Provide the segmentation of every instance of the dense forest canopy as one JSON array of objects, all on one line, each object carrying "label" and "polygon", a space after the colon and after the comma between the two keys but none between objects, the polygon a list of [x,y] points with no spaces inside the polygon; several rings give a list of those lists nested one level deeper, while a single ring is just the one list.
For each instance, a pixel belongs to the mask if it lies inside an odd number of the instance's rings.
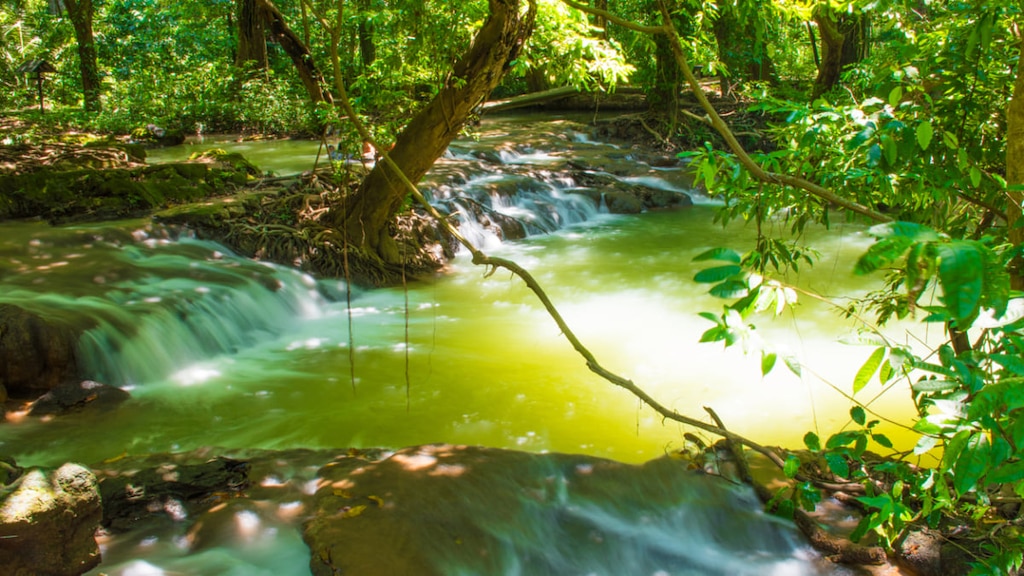
[{"label": "dense forest canopy", "polygon": [[[335,225],[358,226],[358,247],[391,264],[397,256],[381,232],[395,213],[407,207],[406,190],[385,171],[402,168],[415,183],[484,100],[567,86],[598,93],[636,86],[647,96],[646,126],[664,146],[683,146],[699,185],[724,201],[719,218],[782,222],[797,234],[808,224],[851,218],[873,220],[878,241],[857,264],[858,273],[887,273],[886,288],[844,307],[850,316],[913,317],[942,324],[950,338],[933,355],[923,358],[865,327],[864,340],[874,346],[860,372],[851,376],[851,428],[823,441],[809,433],[806,446],[835,480],[859,486],[860,502],[869,513],[859,530],[894,546],[912,525],[948,526],[950,519],[981,526],[1001,507],[1024,498],[1024,418],[1021,312],[1024,175],[1024,102],[1024,81],[1019,73],[1022,7],[1008,0],[651,0],[535,1],[233,0],[170,2],[152,0],[0,0],[0,107],[47,125],[127,134],[150,123],[187,133],[232,132],[318,136],[337,129],[352,148],[369,138],[394,148],[395,165],[381,162]],[[748,254],[721,247],[703,256],[718,262],[696,278],[729,300],[704,340],[748,343],[754,314],[792,302],[794,292],[774,276],[812,260],[811,249],[765,234]],[[903,461],[869,462],[867,450],[893,450],[855,394],[871,380],[906,383],[921,412],[914,428],[922,439]],[[1013,530],[987,533],[988,557],[978,569],[989,574],[1021,563],[1022,538]],[[748,151],[710,105],[691,95],[708,92],[721,102],[743,102],[743,112],[758,119]],[[51,109],[37,114],[35,82],[17,67],[31,59],[46,59],[58,70],[44,81]],[[788,506],[812,506],[819,496],[796,456],[790,456],[785,471],[797,480]],[[766,372],[774,368],[777,356],[768,342],[759,349]],[[369,134],[356,134],[343,104],[369,125]],[[918,467],[916,457],[940,449],[938,464]],[[8,135],[7,146],[36,135]]]}]

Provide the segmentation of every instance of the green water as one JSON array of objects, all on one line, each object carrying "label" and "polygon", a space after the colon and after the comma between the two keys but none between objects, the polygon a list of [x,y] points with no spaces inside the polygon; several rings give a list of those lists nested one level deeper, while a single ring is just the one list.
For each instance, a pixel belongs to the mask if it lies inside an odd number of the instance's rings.
[{"label": "green water", "polygon": [[[638,462],[681,447],[684,429],[639,406],[632,396],[591,374],[522,283],[501,272],[489,277],[462,258],[431,282],[355,294],[350,339],[345,301],[327,302],[312,291],[294,296],[313,312],[296,311],[279,333],[258,334],[236,351],[198,360],[186,350],[174,361],[178,347],[169,328],[159,327],[167,335],[118,357],[125,363],[151,364],[159,357],[171,357],[173,375],[130,383],[134,399],[113,413],[71,415],[45,423],[28,418],[0,428],[2,445],[23,463],[94,462],[124,454],[186,450],[209,445],[233,448],[392,446],[445,442],[591,454]],[[851,376],[870,351],[836,343],[853,325],[819,303],[805,302],[791,315],[760,325],[763,337],[784,343],[807,366],[801,379],[781,367],[762,379],[757,356],[697,342],[709,323],[696,314],[722,306],[691,279],[697,269],[691,257],[715,244],[744,248],[752,241],[753,229],[737,225],[725,230],[711,223],[713,207],[699,206],[686,210],[630,216],[607,216],[584,226],[503,246],[499,252],[531,268],[581,339],[607,368],[629,377],[669,407],[702,418],[704,405],[713,407],[731,428],[765,443],[796,445],[808,429],[827,435],[847,424],[847,402],[818,376],[848,391]],[[26,270],[3,279],[8,284],[34,285],[37,311],[54,299],[53,309],[74,309],[79,302],[120,311],[130,304],[143,319],[146,302],[98,302],[95,295],[109,284],[94,284],[91,267],[84,264],[85,278],[76,278],[73,266],[41,265],[47,271]],[[871,281],[849,275],[850,260],[870,242],[858,227],[812,235],[824,257],[816,268],[793,281],[838,296],[869,288]],[[155,273],[171,279],[193,274],[199,262],[217,262],[232,269],[250,265],[214,253],[215,245],[165,242],[161,249],[188,255],[173,257],[154,249],[138,283],[151,286]],[[896,392],[885,397],[881,412],[898,418],[907,413],[909,398]],[[205,288],[223,281],[223,276],[204,274],[190,280]],[[239,314],[267,315],[266,305],[257,299]],[[96,255],[112,271],[111,255]],[[259,292],[265,282],[237,289]],[[7,289],[0,301],[25,292]],[[57,245],[42,251],[58,260]],[[124,254],[122,246],[102,249]]]},{"label": "green water", "polygon": [[[54,229],[38,223],[4,223],[0,229],[0,298],[82,331],[79,355],[91,378],[128,388],[133,398],[112,412],[85,411],[46,421],[14,414],[0,428],[0,450],[25,466],[75,461],[93,465],[130,456],[218,447],[211,454],[254,448],[396,447],[439,442],[587,454],[638,463],[683,448],[685,428],[664,420],[627,393],[592,374],[524,284],[502,271],[489,276],[462,256],[434,278],[392,290],[353,290],[350,309],[344,283],[235,257],[223,246],[176,236],[142,221]],[[537,222],[577,222],[552,234],[503,243],[470,221],[463,229],[494,254],[514,259],[532,271],[582,341],[605,367],[632,380],[664,405],[705,420],[704,406],[713,407],[731,429],[766,444],[799,445],[806,430],[826,436],[850,425],[847,413],[852,376],[872,350],[837,343],[856,327],[825,304],[807,299],[775,320],[757,320],[760,337],[798,358],[804,367],[800,378],[781,365],[762,378],[759,355],[697,342],[710,323],[698,316],[699,311],[720,311],[722,304],[691,279],[702,266],[692,257],[716,245],[748,250],[756,237],[753,226],[712,224],[715,206],[699,199],[691,209],[615,217],[573,204],[559,190],[559,171],[569,159],[600,166],[638,181],[679,189],[682,174],[647,168],[626,149],[591,141],[566,123],[517,120],[483,124],[476,139],[459,141],[431,175],[434,197],[506,178],[540,178],[554,189],[551,203],[534,186],[496,208],[515,214],[538,210]],[[188,544],[188,522],[156,524],[104,542],[104,563],[93,573],[126,576],[145,574],[308,574],[308,554],[296,531],[317,463],[296,472],[277,468],[268,474],[290,487],[284,495],[237,500],[212,546]],[[877,287],[878,279],[852,276],[852,262],[871,242],[861,225],[809,231],[805,240],[823,253],[818,265],[786,279],[839,300]],[[284,174],[311,169],[317,143],[286,141],[195,145],[152,153],[153,161],[176,160],[213,145],[243,152],[265,169]],[[875,382],[857,395],[881,415],[902,422],[912,412],[908,392],[896,389],[883,394]],[[675,528],[658,537],[648,524],[608,525],[645,545],[663,538],[684,543]],[[887,422],[879,428],[904,447],[913,442]],[[817,573],[797,551],[791,573]],[[472,156],[478,150],[501,152],[501,163]],[[898,341],[913,340],[896,324],[888,332]],[[724,509],[725,502],[696,504]]]}]

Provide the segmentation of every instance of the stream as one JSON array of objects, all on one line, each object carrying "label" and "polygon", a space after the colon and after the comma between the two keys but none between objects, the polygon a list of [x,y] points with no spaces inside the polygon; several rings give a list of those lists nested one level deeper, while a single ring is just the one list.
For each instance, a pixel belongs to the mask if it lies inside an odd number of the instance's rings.
[{"label": "stream", "polygon": [[[116,411],[73,414],[47,421],[25,418],[0,426],[0,447],[23,465],[54,465],[68,460],[91,464],[128,455],[190,451],[212,446],[222,450],[399,447],[441,442],[597,456],[636,464],[685,448],[684,428],[662,419],[626,392],[592,375],[524,284],[501,271],[489,276],[461,254],[444,273],[401,289],[353,290],[349,310],[343,281],[316,279],[290,268],[239,258],[223,247],[140,220],[61,228],[35,223],[5,223],[0,241],[0,300],[76,325],[83,332],[78,353],[93,379],[128,389],[133,399]],[[692,191],[694,207],[616,216],[576,195],[559,170],[569,160],[630,173],[620,177],[661,189],[684,190],[681,170],[650,167],[619,146],[597,142],[567,121],[516,117],[485,120],[474,137],[458,140],[424,185],[437,201],[458,212],[462,193],[526,224],[527,238],[504,242],[491,231],[465,218],[461,230],[491,253],[515,260],[535,274],[577,335],[606,368],[628,377],[668,407],[699,418],[712,406],[730,428],[761,443],[798,446],[809,429],[825,437],[848,426],[850,380],[872,349],[837,343],[856,326],[825,304],[808,299],[778,318],[756,320],[761,337],[801,359],[802,377],[780,366],[762,378],[759,355],[697,342],[711,324],[696,313],[721,311],[722,304],[691,278],[707,264],[691,260],[715,245],[749,250],[757,233],[753,226],[713,224],[715,203]],[[97,574],[136,576],[155,574],[308,574],[308,553],[292,524],[265,524],[254,538],[226,542],[199,552],[187,548],[174,528],[110,542]],[[872,241],[863,225],[838,223],[830,230],[811,228],[804,239],[822,253],[818,265],[790,274],[789,282],[839,299],[879,287],[880,279],[853,276],[852,263]],[[151,161],[173,160],[212,145],[240,152],[265,169],[284,174],[310,169],[318,147],[314,141],[196,143],[152,152]],[[875,411],[899,422],[913,409],[906,392],[883,393],[876,381],[859,394]],[[774,569],[749,573],[818,574],[805,549],[788,543]],[[511,200],[493,194],[495,181],[529,178]],[[900,447],[911,441],[895,425],[878,426]],[[905,326],[893,325],[889,331],[906,341]]]}]

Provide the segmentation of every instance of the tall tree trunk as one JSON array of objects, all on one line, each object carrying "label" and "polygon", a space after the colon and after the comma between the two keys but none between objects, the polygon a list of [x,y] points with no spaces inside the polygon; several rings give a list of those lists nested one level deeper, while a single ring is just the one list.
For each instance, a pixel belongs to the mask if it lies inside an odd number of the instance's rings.
[{"label": "tall tree trunk", "polygon": [[[1007,110],[1007,127],[1006,144],[1007,148],[1006,169],[1007,186],[1024,185],[1024,73],[1019,62],[1013,95]],[[1007,214],[1010,243],[1019,247],[1024,241],[1024,219],[1022,219],[1022,202],[1024,202],[1024,192],[1017,190],[1008,190]],[[1010,265],[1011,284],[1014,289],[1024,290],[1024,258],[1017,257]],[[1024,55],[1024,41],[1019,49]]]},{"label": "tall tree trunk", "polygon": [[236,0],[236,11],[238,31],[238,44],[235,63],[240,68],[249,66],[261,70],[268,68],[268,58],[265,27],[264,21],[255,0]]},{"label": "tall tree trunk", "polygon": [[[438,95],[413,118],[399,136],[389,156],[411,182],[417,183],[446,149],[459,132],[474,108],[482,102],[499,82],[532,30],[536,11],[535,0],[529,0],[529,10],[520,11],[520,0],[489,0],[490,14],[476,35],[467,52],[460,57]],[[358,191],[347,199],[344,206],[335,207],[329,215],[330,223],[347,237],[352,244],[380,257],[385,263],[396,264],[401,261],[396,245],[388,231],[388,225],[399,210],[407,192],[389,163],[378,162],[362,183]]]},{"label": "tall tree trunk", "polygon": [[[607,19],[603,16],[594,16],[594,26],[600,30],[599,37],[605,40],[609,39],[607,24],[608,24]],[[594,8],[608,12],[608,0],[593,0],[593,4]]]},{"label": "tall tree trunk", "polygon": [[[772,81],[776,78],[774,63],[767,52],[762,23],[754,19],[761,18],[760,12],[756,9],[744,17],[734,5],[728,4],[721,7],[713,28],[717,43],[719,60],[724,63],[732,78],[739,80]],[[729,80],[723,77],[722,88],[722,95],[726,96],[730,91]]]},{"label": "tall tree trunk", "polygon": [[840,15],[826,5],[819,4],[814,10],[813,18],[818,27],[821,45],[818,75],[815,81],[812,97],[815,98],[831,89],[839,83],[841,73],[851,65],[865,58],[868,46],[867,34],[869,22],[864,14],[850,15]]},{"label": "tall tree trunk", "polygon": [[364,68],[368,68],[376,61],[375,26],[374,22],[368,14],[369,8],[369,0],[361,0],[358,4],[359,12],[358,35],[361,60]]},{"label": "tall tree trunk", "polygon": [[650,111],[667,118],[671,131],[675,128],[678,119],[679,109],[679,95],[681,87],[681,71],[677,64],[668,38],[663,33],[653,37],[655,45],[655,80],[653,88],[647,95],[647,100]]},{"label": "tall tree trunk", "polygon": [[317,67],[308,48],[294,32],[288,26],[282,14],[270,0],[255,0],[264,24],[272,36],[290,57],[313,104],[323,101],[333,104],[333,99],[329,91],[324,89],[325,86],[323,76]]},{"label": "tall tree trunk", "polygon": [[84,107],[87,112],[97,112],[101,110],[102,106],[100,98],[101,94],[102,82],[99,71],[96,45],[94,40],[93,25],[93,7],[92,0],[63,0],[74,29],[78,48],[84,103]]}]

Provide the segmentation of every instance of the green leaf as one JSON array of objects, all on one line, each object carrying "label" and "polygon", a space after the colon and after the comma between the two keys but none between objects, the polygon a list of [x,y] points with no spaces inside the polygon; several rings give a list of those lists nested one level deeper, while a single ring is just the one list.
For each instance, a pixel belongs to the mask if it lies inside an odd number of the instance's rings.
[{"label": "green leaf", "polygon": [[716,326],[705,331],[700,337],[699,342],[703,343],[708,342],[714,342],[728,339],[729,335],[728,329],[721,326]]},{"label": "green leaf", "polygon": [[898,149],[897,144],[894,138],[887,134],[883,134],[880,138],[883,154],[886,161],[890,167],[895,165],[898,158]]},{"label": "green leaf", "polygon": [[865,253],[858,260],[853,271],[860,276],[890,265],[902,256],[911,245],[911,240],[904,238],[884,238],[871,245]]},{"label": "green leaf", "polygon": [[876,167],[879,163],[881,159],[882,155],[881,147],[877,144],[872,144],[868,150],[868,156],[867,165],[870,167]]},{"label": "green leaf", "polygon": [[887,508],[891,508],[893,503],[892,497],[886,494],[875,496],[864,496],[856,498],[856,500],[866,505],[869,510],[871,509],[884,510]]},{"label": "green leaf", "polygon": [[849,431],[840,432],[831,436],[826,443],[826,449],[833,450],[847,445],[854,442],[863,436],[863,432],[859,430],[851,430]]},{"label": "green leaf", "polygon": [[1024,375],[1024,361],[1021,357],[1002,354],[992,354],[989,357],[1002,366],[1013,373],[1019,375]]},{"label": "green leaf", "polygon": [[901,86],[898,85],[892,89],[889,94],[888,99],[889,104],[893,107],[897,107],[902,99],[903,94],[903,90]]},{"label": "green leaf", "polygon": [[975,188],[979,187],[981,183],[982,177],[982,172],[975,166],[971,166],[969,173],[969,177],[972,184]]},{"label": "green leaf", "polygon": [[917,125],[916,134],[918,143],[922,150],[927,150],[932,140],[934,133],[934,129],[929,121],[924,121]]},{"label": "green leaf", "polygon": [[718,260],[739,264],[742,258],[740,254],[734,250],[724,247],[718,247],[707,250],[693,258],[693,261]]},{"label": "green leaf", "polygon": [[791,372],[797,376],[802,378],[802,367],[800,361],[796,357],[792,356],[784,356],[783,358],[784,362]]},{"label": "green leaf", "polygon": [[817,452],[821,450],[820,441],[818,436],[812,432],[807,432],[803,438],[804,443],[807,448],[813,452]]},{"label": "green leaf", "polygon": [[790,454],[787,458],[784,464],[784,468],[783,469],[784,473],[787,478],[794,478],[796,474],[799,469],[801,462],[797,456]]},{"label": "green leaf", "polygon": [[766,375],[771,372],[774,367],[776,363],[777,357],[776,353],[767,352],[762,351],[761,366],[762,375]]},{"label": "green leaf", "polygon": [[829,452],[824,455],[824,456],[829,468],[833,474],[842,478],[848,478],[850,474],[850,469],[845,457],[837,453]]},{"label": "green leaf", "polygon": [[872,434],[871,437],[874,441],[885,448],[892,449],[893,445],[891,441],[888,437],[882,434]]},{"label": "green leaf", "polygon": [[855,376],[853,384],[853,394],[855,395],[866,386],[881,364],[885,355],[885,348],[878,347],[871,355],[858,371]]},{"label": "green leaf", "polygon": [[954,488],[962,495],[973,489],[988,470],[991,456],[991,445],[986,434],[977,431],[970,437],[956,461],[953,467],[954,479]]},{"label": "green leaf", "polygon": [[720,317],[710,312],[703,311],[698,313],[698,315],[716,324],[720,325],[723,323]]},{"label": "green leaf", "polygon": [[865,411],[861,406],[855,406],[850,409],[850,414],[853,421],[862,426],[866,423],[866,415]]},{"label": "green leaf", "polygon": [[741,298],[745,296],[750,292],[746,282],[739,280],[728,280],[712,287],[709,291],[711,295],[724,299]]},{"label": "green leaf", "polygon": [[732,277],[742,272],[742,268],[737,265],[723,265],[702,270],[694,276],[694,281],[701,283],[715,283]]},{"label": "green leaf", "polygon": [[1015,483],[1024,480],[1024,462],[1016,462],[1004,464],[994,469],[988,476],[988,481],[995,483]]},{"label": "green leaf", "polygon": [[944,292],[943,303],[958,325],[965,330],[977,316],[980,310],[982,297],[984,272],[984,256],[978,243],[971,241],[955,241],[937,247],[939,259],[939,276]]},{"label": "green leaf", "polygon": [[913,452],[916,455],[921,455],[926,453],[933,449],[938,443],[938,438],[931,436],[922,436],[915,445]]},{"label": "green leaf", "polygon": [[877,238],[905,238],[913,242],[918,242],[935,241],[940,239],[939,234],[930,228],[926,226],[912,222],[901,221],[879,224],[871,227],[868,231],[869,234]]}]

